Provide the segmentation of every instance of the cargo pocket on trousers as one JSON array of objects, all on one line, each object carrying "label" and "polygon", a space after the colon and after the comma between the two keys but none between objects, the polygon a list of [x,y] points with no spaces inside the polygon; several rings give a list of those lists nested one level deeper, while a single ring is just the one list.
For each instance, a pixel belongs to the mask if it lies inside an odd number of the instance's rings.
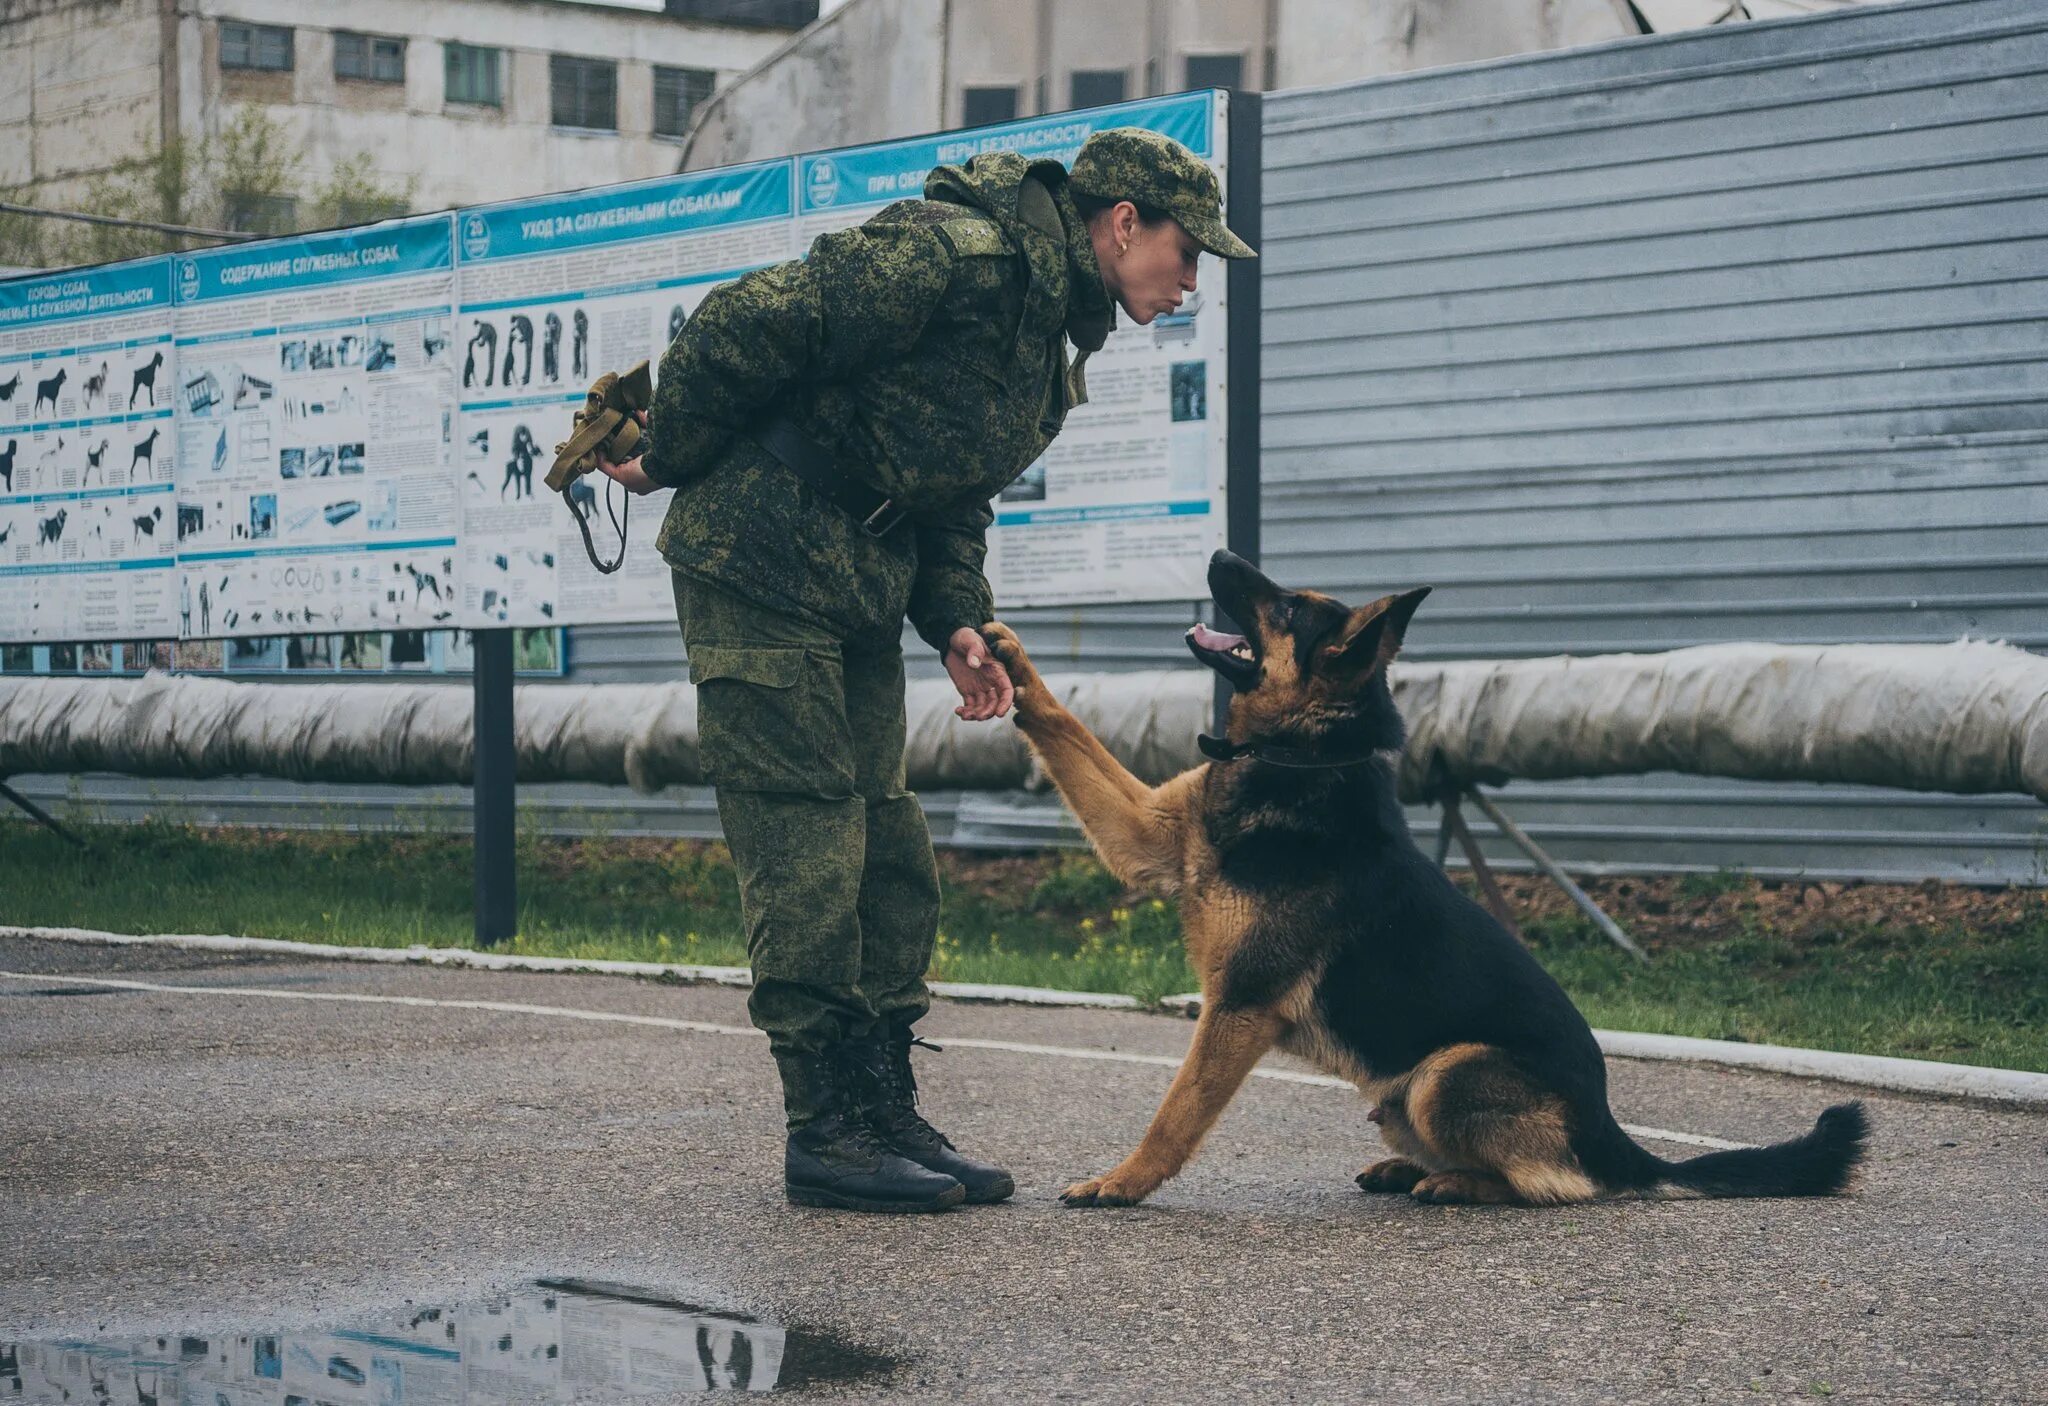
[{"label": "cargo pocket on trousers", "polygon": [[851,794],[853,779],[848,747],[838,745],[846,729],[837,661],[824,659],[800,647],[739,647],[702,645],[688,652],[693,684],[697,686],[700,760],[705,778],[713,787],[837,797]]}]

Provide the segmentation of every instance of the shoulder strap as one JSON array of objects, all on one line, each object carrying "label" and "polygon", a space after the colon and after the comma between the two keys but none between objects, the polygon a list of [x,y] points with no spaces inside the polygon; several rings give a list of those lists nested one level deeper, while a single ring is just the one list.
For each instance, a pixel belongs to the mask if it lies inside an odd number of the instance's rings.
[{"label": "shoulder strap", "polygon": [[1012,253],[1009,241],[994,221],[982,216],[966,214],[945,220],[935,227],[936,233],[957,257],[998,256]]}]

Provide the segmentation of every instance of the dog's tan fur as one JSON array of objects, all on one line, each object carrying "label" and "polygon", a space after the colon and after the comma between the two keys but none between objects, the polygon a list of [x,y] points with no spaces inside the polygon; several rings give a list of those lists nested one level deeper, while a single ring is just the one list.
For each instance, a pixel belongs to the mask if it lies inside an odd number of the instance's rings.
[{"label": "dog's tan fur", "polygon": [[[1137,1204],[1183,1168],[1258,1060],[1276,1045],[1355,1083],[1371,1099],[1404,1099],[1410,1116],[1389,1113],[1383,1136],[1406,1159],[1380,1163],[1363,1176],[1431,1201],[1551,1203],[1589,1198],[1596,1189],[1571,1158],[1558,1101],[1501,1074],[1484,1046],[1462,1045],[1435,1054],[1400,1079],[1375,1079],[1318,1018],[1312,999],[1319,972],[1308,972],[1279,999],[1256,1009],[1223,1009],[1220,984],[1229,959],[1251,932],[1256,910],[1251,896],[1222,881],[1200,809],[1207,764],[1151,787],[1131,775],[1093,734],[1046,688],[1014,632],[997,623],[985,631],[1015,683],[1017,722],[1105,866],[1125,885],[1179,896],[1185,946],[1205,999],[1189,1053],[1138,1147],[1110,1172],[1072,1184],[1062,1196],[1070,1204],[1114,1206]],[[1259,713],[1311,693],[1292,668],[1291,656],[1268,675]],[[1490,1077],[1487,1102],[1467,1107],[1458,1096],[1482,1070]],[[1359,612],[1367,621],[1391,605],[1391,596]]]}]

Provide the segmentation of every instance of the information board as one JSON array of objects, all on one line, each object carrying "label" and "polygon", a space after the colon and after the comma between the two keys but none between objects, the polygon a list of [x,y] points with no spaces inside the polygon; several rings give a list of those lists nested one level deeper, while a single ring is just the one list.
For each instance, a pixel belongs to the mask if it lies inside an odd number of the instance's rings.
[{"label": "information board", "polygon": [[[985,566],[998,607],[1207,599],[1207,558],[1226,541],[1227,409],[1223,386],[1229,323],[1223,260],[1203,254],[1196,286],[1178,312],[1140,328],[1118,311],[1118,328],[1085,365],[1089,402],[1073,411],[1051,449],[1000,496]],[[961,164],[980,152],[1008,151],[1070,163],[1090,134],[1107,127],[1141,126],[1172,137],[1209,162],[1227,191],[1227,94],[1203,92],[1007,123],[984,128],[798,157],[801,238],[860,223],[890,201],[918,196],[933,166]]]},{"label": "information board", "polygon": [[[658,372],[661,357],[709,289],[750,269],[792,258],[790,163],[785,160],[466,210],[459,215],[462,487],[465,618],[481,626],[616,622],[673,619],[669,571],[653,544],[670,495],[659,491],[632,503],[625,562],[615,574],[600,574],[591,564],[568,506],[538,482],[594,377],[648,359]],[[600,553],[610,560],[619,547],[605,495],[624,512],[624,491],[598,475],[572,485]]]},{"label": "information board", "polygon": [[169,260],[158,258],[0,283],[0,642],[60,641],[166,635],[174,632],[174,476],[177,454],[172,426],[175,368]]},{"label": "information board", "polygon": [[[660,356],[717,284],[803,253],[818,235],[863,221],[891,201],[919,196],[931,168],[997,150],[1070,162],[1091,133],[1111,126],[1146,126],[1183,142],[1227,179],[1227,95],[1203,92],[341,230],[0,283],[0,642],[206,640],[661,621],[673,616],[667,569],[653,546],[666,492],[635,500],[624,568],[604,576],[590,565],[571,509],[541,481],[591,378]],[[1124,322],[1087,364],[1088,401],[997,504],[987,567],[999,606],[1203,599],[1207,556],[1226,541],[1228,304],[1221,260],[1203,256],[1196,294],[1145,328]],[[603,555],[619,544],[604,505],[626,498],[595,476],[574,487]]]},{"label": "information board", "polygon": [[441,215],[176,256],[179,634],[186,638],[433,627],[457,623],[460,507],[455,485],[452,219]]}]

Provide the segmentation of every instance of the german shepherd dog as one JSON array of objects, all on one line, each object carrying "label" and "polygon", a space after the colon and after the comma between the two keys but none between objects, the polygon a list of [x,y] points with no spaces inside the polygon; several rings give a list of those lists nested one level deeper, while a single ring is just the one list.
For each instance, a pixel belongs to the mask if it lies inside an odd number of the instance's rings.
[{"label": "german shepherd dog", "polygon": [[1067,1187],[1068,1206],[1132,1206],[1180,1171],[1259,1058],[1276,1045],[1356,1084],[1376,1105],[1369,1114],[1393,1155],[1357,1174],[1359,1187],[1439,1203],[1560,1204],[1608,1195],[1753,1196],[1829,1195],[1844,1191],[1861,1156],[1866,1118],[1856,1102],[1827,1109],[1809,1134],[1790,1142],[1666,1163],[1632,1141],[1609,1111],[1603,1056],[1584,1018],[1528,951],[1416,849],[1397,798],[1393,759],[1405,736],[1385,675],[1427,586],[1350,608],[1321,593],[1283,589],[1241,558],[1219,551],[1207,575],[1216,603],[1249,633],[1245,637],[1194,626],[1186,640],[1195,657],[1233,686],[1224,739],[1200,739],[1209,762],[1153,788],[1131,776],[1044,685],[1014,633],[995,623],[985,633],[1016,687],[1016,721],[1106,866],[1127,885],[1177,894],[1188,954],[1204,998],[1189,1052],[1139,1147],[1110,1172]]}]

